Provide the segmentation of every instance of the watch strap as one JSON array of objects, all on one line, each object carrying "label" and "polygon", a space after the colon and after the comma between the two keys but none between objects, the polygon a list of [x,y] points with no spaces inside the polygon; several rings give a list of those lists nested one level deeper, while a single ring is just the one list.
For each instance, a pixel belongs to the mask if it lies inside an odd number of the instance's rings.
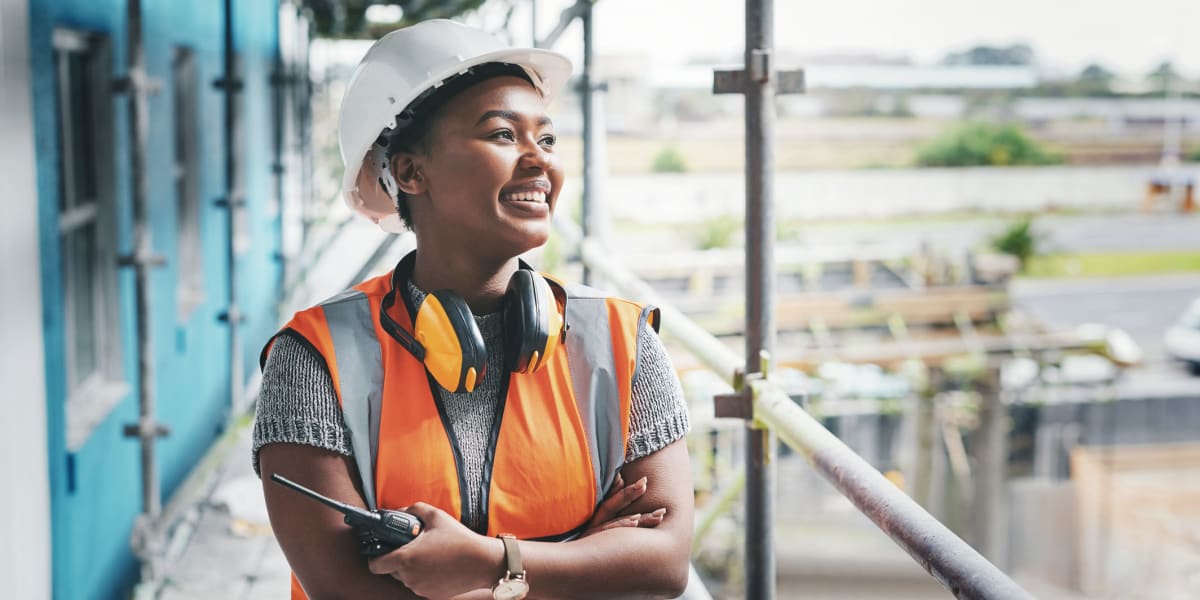
[{"label": "watch strap", "polygon": [[499,537],[504,545],[505,553],[506,568],[510,577],[524,577],[524,569],[518,542],[515,536],[508,534],[500,534]]}]

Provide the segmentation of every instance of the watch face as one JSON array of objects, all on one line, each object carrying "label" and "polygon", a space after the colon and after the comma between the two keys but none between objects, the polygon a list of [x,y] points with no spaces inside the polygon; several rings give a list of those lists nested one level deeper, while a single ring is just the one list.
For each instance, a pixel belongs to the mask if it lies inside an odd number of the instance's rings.
[{"label": "watch face", "polygon": [[529,586],[524,580],[518,579],[507,579],[499,582],[493,591],[493,596],[494,600],[520,600],[526,597],[529,590]]}]

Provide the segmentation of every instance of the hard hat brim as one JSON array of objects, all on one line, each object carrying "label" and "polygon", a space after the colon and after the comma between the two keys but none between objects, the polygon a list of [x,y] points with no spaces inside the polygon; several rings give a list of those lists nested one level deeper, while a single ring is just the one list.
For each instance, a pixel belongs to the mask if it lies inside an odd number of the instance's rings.
[{"label": "hard hat brim", "polygon": [[[433,73],[404,97],[396,98],[395,104],[403,109],[425,91],[472,67],[493,62],[509,63],[522,67],[530,77],[541,96],[544,104],[549,104],[558,96],[571,75],[572,65],[569,59],[561,53],[537,48],[506,48],[475,56],[437,72]],[[369,139],[352,148],[342,148],[345,167],[342,180],[341,193],[346,204],[355,211],[369,218],[384,230],[393,233],[400,233],[404,231],[403,223],[396,217],[395,208],[390,199],[386,201],[387,206],[380,206],[380,200],[364,197],[357,188],[357,180],[366,155],[375,139]],[[389,126],[390,121],[377,124],[380,133]]]}]

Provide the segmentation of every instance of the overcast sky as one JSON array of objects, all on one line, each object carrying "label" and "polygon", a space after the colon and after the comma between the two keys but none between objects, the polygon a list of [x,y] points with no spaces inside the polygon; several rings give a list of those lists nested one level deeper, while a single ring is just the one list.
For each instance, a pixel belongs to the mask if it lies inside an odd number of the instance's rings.
[{"label": "overcast sky", "polygon": [[[775,0],[776,46],[810,54],[865,52],[908,57],[919,63],[934,62],[949,51],[961,50],[980,43],[1003,45],[1022,42],[1032,45],[1044,66],[1075,71],[1094,60],[1126,74],[1142,76],[1164,59],[1170,59],[1189,76],[1200,77],[1200,0],[823,0]],[[597,5],[595,26],[597,50],[603,53],[645,52],[657,64],[679,63],[691,56],[738,52],[744,47],[744,0],[600,0]],[[552,29],[562,9],[574,0],[538,0],[540,34],[544,35]],[[575,25],[555,48],[578,59],[583,38]],[[524,5],[514,16],[514,30],[527,36],[515,41],[528,44],[529,12]]]}]

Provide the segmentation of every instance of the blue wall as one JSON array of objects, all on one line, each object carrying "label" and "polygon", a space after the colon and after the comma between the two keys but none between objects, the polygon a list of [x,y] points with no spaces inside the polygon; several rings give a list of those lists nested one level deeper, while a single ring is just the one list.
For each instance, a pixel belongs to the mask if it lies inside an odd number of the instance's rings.
[{"label": "blue wall", "polygon": [[[213,202],[225,194],[223,95],[210,84],[223,73],[223,3],[218,0],[143,0],[145,54],[149,75],[163,82],[163,91],[150,99],[148,164],[151,233],[155,252],[167,258],[167,265],[150,275],[155,388],[159,417],[172,431],[159,445],[158,464],[165,502],[221,431],[229,404],[228,328],[216,319],[227,305],[226,214]],[[54,596],[62,599],[123,598],[137,578],[137,564],[128,545],[132,525],[141,508],[139,443],[122,435],[122,426],[137,419],[136,392],[123,399],[76,453],[66,449],[66,359],[62,272],[58,230],[58,149],[52,33],[57,26],[103,33],[110,40],[113,78],[126,72],[125,0],[29,0],[42,280],[49,452],[52,499]],[[245,87],[240,97],[242,177],[249,248],[238,256],[239,309],[248,317],[242,329],[246,375],[254,372],[258,347],[276,327],[275,303],[282,274],[277,259],[281,234],[270,165],[274,161],[270,76],[276,51],[277,0],[235,0],[234,28]],[[201,232],[205,298],[181,323],[177,304],[178,260],[171,61],[176,47],[193,49],[198,72],[200,121],[197,140],[200,158]],[[117,96],[113,103],[113,137],[109,147],[114,156],[118,254],[130,251],[132,210],[127,96]],[[137,377],[133,275],[127,268],[119,274],[119,306],[124,380],[136,391]]]}]

